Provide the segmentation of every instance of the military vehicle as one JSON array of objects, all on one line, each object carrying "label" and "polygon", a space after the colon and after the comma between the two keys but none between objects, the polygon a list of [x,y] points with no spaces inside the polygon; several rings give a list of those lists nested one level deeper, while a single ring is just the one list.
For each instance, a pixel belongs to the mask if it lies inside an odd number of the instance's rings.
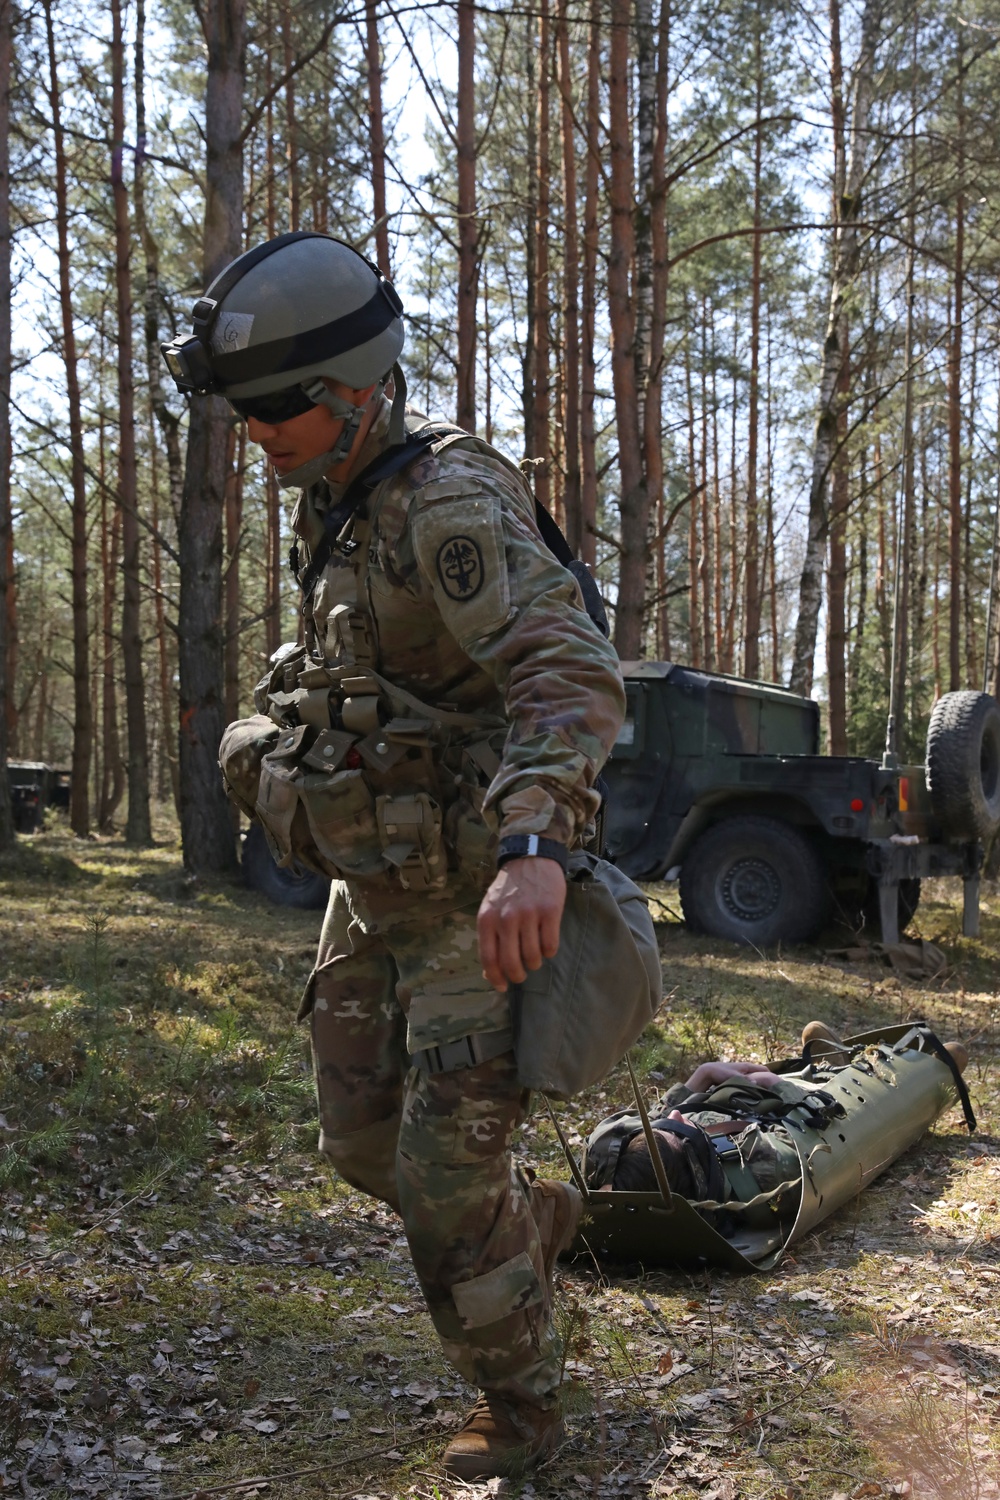
[{"label": "military vehicle", "polygon": [[623,663],[628,704],[627,717],[604,773],[608,784],[605,855],[635,880],[679,880],[682,913],[689,930],[760,947],[810,940],[838,914],[856,927],[881,925],[883,941],[894,944],[916,910],[921,879],[938,875],[960,876],[964,882],[964,932],[976,935],[982,850],[1000,828],[1000,706],[991,695],[967,691],[947,693],[938,701],[929,724],[926,766],[888,765],[864,757],[820,755],[818,704],[779,687],[658,661]]},{"label": "military vehicle", "polygon": [[42,762],[8,760],[5,766],[12,802],[14,826],[17,832],[33,833],[42,827],[45,808],[52,806],[66,811],[69,805],[70,769],[63,767],[54,767]]}]

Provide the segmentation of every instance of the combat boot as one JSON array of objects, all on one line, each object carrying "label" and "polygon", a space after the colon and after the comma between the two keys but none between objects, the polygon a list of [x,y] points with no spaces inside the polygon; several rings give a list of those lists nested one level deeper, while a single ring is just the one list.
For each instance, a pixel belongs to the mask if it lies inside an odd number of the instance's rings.
[{"label": "combat boot", "polygon": [[577,1232],[583,1208],[583,1199],[579,1190],[573,1185],[562,1181],[538,1178],[531,1183],[529,1204],[538,1229],[546,1278],[551,1290],[553,1275],[558,1258],[571,1244]]},{"label": "combat boot", "polygon": [[968,1064],[969,1056],[967,1049],[958,1041],[944,1043],[945,1050],[950,1054],[960,1074],[964,1074]]},{"label": "combat boot", "polygon": [[814,1063],[835,1067],[845,1066],[851,1059],[851,1054],[840,1037],[822,1021],[812,1021],[804,1027],[801,1038],[803,1050],[811,1043],[810,1056]]},{"label": "combat boot", "polygon": [[496,1477],[515,1478],[534,1466],[552,1451],[562,1436],[563,1424],[558,1408],[545,1409],[506,1399],[493,1392],[484,1392],[445,1451],[443,1465],[447,1475],[469,1482],[480,1481]]}]

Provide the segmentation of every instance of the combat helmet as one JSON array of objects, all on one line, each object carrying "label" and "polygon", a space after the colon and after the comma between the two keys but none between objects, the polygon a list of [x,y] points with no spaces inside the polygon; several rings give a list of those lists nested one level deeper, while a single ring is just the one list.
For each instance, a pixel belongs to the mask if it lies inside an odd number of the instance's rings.
[{"label": "combat helmet", "polygon": [[374,401],[392,374],[395,386],[390,440],[401,441],[406,384],[396,361],[404,343],[402,304],[392,284],[373,263],[342,240],[319,232],[297,231],[269,240],[238,257],[215,279],[193,308],[193,334],[179,336],[160,348],[177,388],[184,393],[222,394],[240,415],[268,422],[286,421],[321,403],[346,422],[335,448],[278,479],[283,488],[312,484],[348,454],[365,410],[330,393],[323,377],[360,389],[375,384]]}]

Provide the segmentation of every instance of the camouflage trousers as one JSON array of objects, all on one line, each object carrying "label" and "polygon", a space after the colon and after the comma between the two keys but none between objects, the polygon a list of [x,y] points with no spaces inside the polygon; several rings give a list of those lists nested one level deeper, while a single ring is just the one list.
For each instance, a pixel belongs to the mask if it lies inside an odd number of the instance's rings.
[{"label": "camouflage trousers", "polygon": [[508,1003],[482,978],[476,935],[477,900],[445,911],[423,896],[385,922],[375,921],[353,887],[334,881],[308,997],[322,1151],[349,1183],[392,1206],[402,1217],[415,1269],[446,1356],[471,1384],[543,1407],[554,1404],[561,1366],[561,1347],[553,1326],[539,1233],[511,1154],[512,1136],[526,1115],[531,1095],[519,1085],[512,1051],[472,1066],[435,1074],[410,1066],[410,1053],[469,1035],[501,1031],[510,1025]]}]

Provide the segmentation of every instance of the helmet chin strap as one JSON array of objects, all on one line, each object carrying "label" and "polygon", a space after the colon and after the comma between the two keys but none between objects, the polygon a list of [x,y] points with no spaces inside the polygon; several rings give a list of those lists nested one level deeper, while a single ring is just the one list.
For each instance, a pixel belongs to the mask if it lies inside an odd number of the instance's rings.
[{"label": "helmet chin strap", "polygon": [[344,420],[344,426],[333,448],[307,461],[288,473],[276,476],[278,485],[283,490],[294,488],[305,489],[319,482],[329,470],[344,460],[350,452],[364,415],[373,401],[378,399],[385,385],[385,378],[379,381],[363,406],[358,406],[332,393],[320,377],[308,384],[303,383],[302,388],[307,396],[316,404],[326,406],[334,416]]}]

